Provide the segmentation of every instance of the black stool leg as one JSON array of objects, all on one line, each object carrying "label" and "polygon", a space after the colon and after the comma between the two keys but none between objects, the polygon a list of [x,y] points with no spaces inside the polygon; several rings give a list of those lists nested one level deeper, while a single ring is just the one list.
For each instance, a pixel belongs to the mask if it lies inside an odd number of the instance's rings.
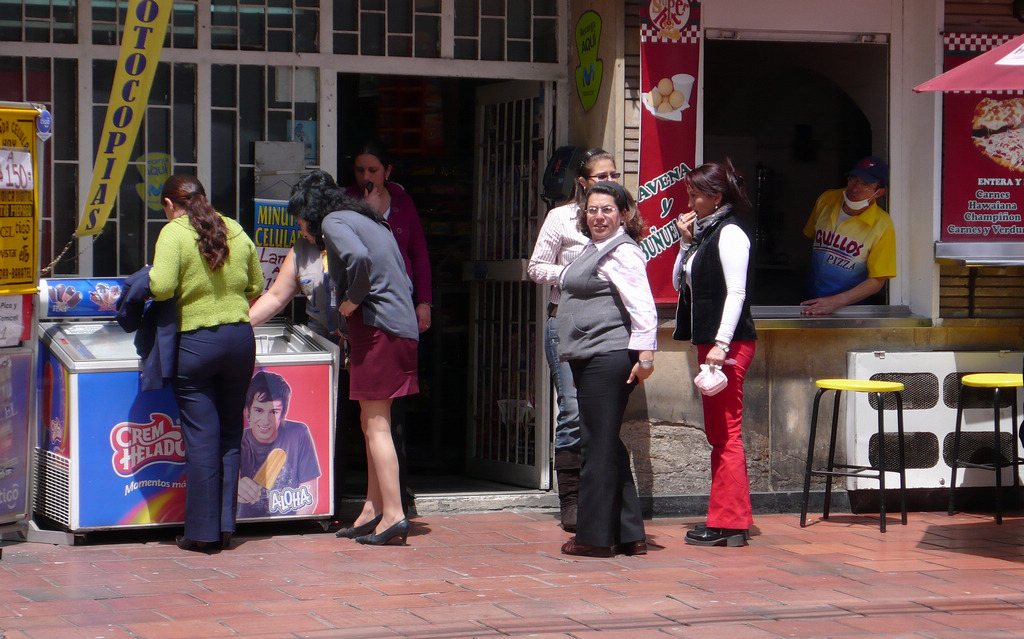
[{"label": "black stool leg", "polygon": [[1011,388],[1009,392],[1011,396],[1011,438],[1013,449],[1013,483],[1015,490],[1015,494],[1020,487],[1019,466],[1019,451],[1017,443],[1018,439],[1017,418],[1017,402],[1016,398],[1017,392],[1017,388]]},{"label": "black stool leg", "polygon": [[960,448],[961,429],[963,412],[964,387],[961,384],[957,405],[957,412],[953,443],[951,462],[951,477],[949,491],[948,515],[954,515],[954,503],[957,477],[958,459]]},{"label": "black stool leg", "polygon": [[897,433],[898,443],[900,487],[901,513],[901,521],[902,525],[907,525],[906,478],[906,471],[905,448],[903,416],[902,392],[895,392],[897,407],[897,419],[898,429]]},{"label": "black stool leg", "polygon": [[834,397],[833,415],[832,420],[827,463],[827,472],[831,474],[826,476],[828,480],[825,487],[825,492],[823,514],[823,519],[827,519],[829,515],[832,489],[831,473],[835,470],[835,455],[838,426],[839,411],[842,391],[836,390]]},{"label": "black stool leg", "polygon": [[810,484],[812,473],[813,459],[815,440],[817,419],[818,415],[820,398],[827,389],[822,388],[817,391],[814,400],[809,431],[809,437],[808,450],[807,454],[800,521],[800,526],[805,527],[808,507]]},{"label": "black stool leg", "polygon": [[993,462],[995,474],[996,496],[995,506],[996,508],[995,519],[998,526],[1002,523],[1002,485],[1001,470],[1003,466],[1001,459],[1001,444],[999,396],[1000,389],[997,386],[993,391],[994,431],[995,440],[994,445],[995,458]]},{"label": "black stool leg", "polygon": [[879,498],[880,520],[879,524],[881,533],[884,533],[886,529],[886,484],[885,480],[886,470],[885,448],[884,441],[884,407],[881,394],[876,392],[868,394],[875,397],[877,405],[878,421],[878,435],[879,469],[878,475],[879,485]]}]

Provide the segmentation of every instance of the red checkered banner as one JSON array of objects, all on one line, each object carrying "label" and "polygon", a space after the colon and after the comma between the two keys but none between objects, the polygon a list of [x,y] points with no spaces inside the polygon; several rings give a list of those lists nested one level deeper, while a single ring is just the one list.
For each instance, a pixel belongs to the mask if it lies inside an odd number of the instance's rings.
[{"label": "red checkered banner", "polygon": [[[1024,198],[1024,98],[1021,91],[956,91],[943,94],[943,160],[941,241],[994,242],[1024,240],[1024,214],[1021,209]],[[1008,41],[1012,35],[949,33],[944,36],[944,71],[948,71]]]},{"label": "red checkered banner", "polygon": [[671,282],[672,268],[678,249],[679,234],[674,222],[678,215],[688,210],[688,197],[681,178],[694,167],[696,151],[696,121],[700,42],[699,2],[687,0],[651,0],[640,7],[641,119],[640,124],[639,185],[637,196],[640,212],[649,227],[650,234],[643,239],[641,246],[648,261],[648,275],[655,301],[659,303],[675,303],[678,296]]}]

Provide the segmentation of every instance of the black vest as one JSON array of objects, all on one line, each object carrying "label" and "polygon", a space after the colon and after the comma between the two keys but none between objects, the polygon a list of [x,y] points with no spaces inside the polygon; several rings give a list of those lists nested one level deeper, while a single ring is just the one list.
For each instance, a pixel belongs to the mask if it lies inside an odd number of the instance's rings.
[{"label": "black vest", "polygon": [[[679,275],[683,279],[676,311],[676,327],[672,337],[677,340],[691,340],[694,345],[713,343],[717,335],[727,294],[726,283],[719,252],[719,234],[726,225],[737,223],[730,214],[711,227],[694,253],[691,273],[692,291],[685,285],[685,270]],[[756,340],[756,332],[750,310],[749,295],[745,300],[732,340]]]}]

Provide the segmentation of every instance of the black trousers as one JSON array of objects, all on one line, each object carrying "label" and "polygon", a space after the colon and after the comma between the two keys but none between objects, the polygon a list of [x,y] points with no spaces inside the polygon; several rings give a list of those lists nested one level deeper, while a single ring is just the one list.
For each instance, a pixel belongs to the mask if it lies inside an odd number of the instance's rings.
[{"label": "black trousers", "polygon": [[637,383],[625,384],[638,355],[635,351],[620,350],[600,354],[588,359],[570,361],[579,404],[581,433],[580,439],[582,462],[580,474],[576,538],[579,543],[604,547],[644,540],[645,534],[641,507],[631,471],[628,452],[620,437],[622,421],[629,395]]},{"label": "black trousers", "polygon": [[181,333],[179,341],[177,374],[173,381],[173,388],[181,419],[184,444],[186,472],[185,537],[194,541],[219,542],[222,532],[235,532],[241,441],[244,426],[243,415],[248,387],[252,378],[255,360],[255,342],[252,327],[247,321]]}]

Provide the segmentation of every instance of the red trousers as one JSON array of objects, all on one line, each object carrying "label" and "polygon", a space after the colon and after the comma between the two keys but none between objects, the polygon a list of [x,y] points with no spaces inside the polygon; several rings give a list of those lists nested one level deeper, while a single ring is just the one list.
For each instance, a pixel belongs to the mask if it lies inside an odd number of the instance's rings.
[{"label": "red trousers", "polygon": [[[743,385],[745,374],[754,356],[756,341],[732,341],[726,361],[735,360],[735,365],[727,364],[722,369],[728,379],[728,386],[715,396],[702,396],[706,437],[712,448],[711,459],[712,482],[706,526],[715,528],[748,529],[753,522],[745,454],[742,438]],[[703,363],[714,344],[698,345],[698,363]]]}]

